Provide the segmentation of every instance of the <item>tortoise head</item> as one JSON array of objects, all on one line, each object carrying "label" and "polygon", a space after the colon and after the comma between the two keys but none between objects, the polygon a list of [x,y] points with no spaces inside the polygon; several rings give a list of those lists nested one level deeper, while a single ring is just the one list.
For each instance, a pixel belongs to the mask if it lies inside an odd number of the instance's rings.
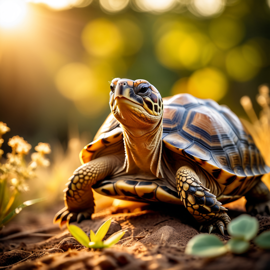
[{"label": "tortoise head", "polygon": [[154,126],[159,123],[163,116],[163,104],[161,96],[157,89],[152,85],[148,81],[139,79],[134,81],[129,79],[124,79],[116,78],[112,80],[110,87],[111,90],[110,95],[110,107],[113,114],[117,120],[121,123],[126,126],[130,126],[136,128],[140,128],[148,126]]}]

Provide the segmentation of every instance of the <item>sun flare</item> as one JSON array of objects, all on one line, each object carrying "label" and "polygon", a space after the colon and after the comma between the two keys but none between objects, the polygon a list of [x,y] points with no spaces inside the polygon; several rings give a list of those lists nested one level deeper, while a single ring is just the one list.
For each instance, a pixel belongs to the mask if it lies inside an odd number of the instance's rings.
[{"label": "sun flare", "polygon": [[0,27],[5,28],[12,28],[18,26],[25,19],[27,12],[27,5],[25,1],[19,0],[0,0]]}]

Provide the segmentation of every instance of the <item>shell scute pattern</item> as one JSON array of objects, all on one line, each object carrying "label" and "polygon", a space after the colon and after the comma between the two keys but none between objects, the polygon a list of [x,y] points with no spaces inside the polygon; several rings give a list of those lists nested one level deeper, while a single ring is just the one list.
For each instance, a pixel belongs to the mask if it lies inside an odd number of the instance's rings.
[{"label": "shell scute pattern", "polygon": [[248,182],[255,180],[253,176],[258,176],[270,172],[269,167],[266,166],[251,136],[234,113],[230,111],[227,107],[218,105],[217,103],[211,100],[204,100],[193,97],[187,94],[180,94],[173,97],[164,99],[164,123],[166,123],[163,132],[163,139],[165,146],[174,151],[196,162],[207,171],[216,179],[224,182],[220,184],[229,185],[233,182],[245,179],[245,187]]}]

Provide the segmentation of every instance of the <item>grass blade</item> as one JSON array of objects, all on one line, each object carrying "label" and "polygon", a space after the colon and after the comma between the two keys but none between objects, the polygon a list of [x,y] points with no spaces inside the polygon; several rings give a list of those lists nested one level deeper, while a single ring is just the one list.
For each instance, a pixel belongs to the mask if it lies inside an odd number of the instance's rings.
[{"label": "grass blade", "polygon": [[106,247],[110,247],[118,242],[124,235],[126,231],[120,231],[118,232],[117,232],[112,235],[106,240],[105,239],[104,244]]},{"label": "grass blade", "polygon": [[28,206],[35,204],[44,200],[44,198],[37,198],[39,199],[35,199],[27,201],[26,201],[8,214],[1,222],[0,220],[0,228],[8,222],[14,217],[21,212],[22,209]]},{"label": "grass blade", "polygon": [[88,237],[84,231],[80,228],[74,225],[69,225],[67,226],[69,231],[78,242],[88,248],[89,246],[89,242],[90,242]]},{"label": "grass blade", "polygon": [[16,198],[18,192],[15,190],[9,200],[7,205],[6,206],[4,211],[3,212],[4,217],[8,212],[12,206]]},{"label": "grass blade", "polygon": [[111,218],[109,219],[101,225],[97,232],[95,236],[96,236],[96,241],[102,241],[102,240],[108,231],[111,224]]}]

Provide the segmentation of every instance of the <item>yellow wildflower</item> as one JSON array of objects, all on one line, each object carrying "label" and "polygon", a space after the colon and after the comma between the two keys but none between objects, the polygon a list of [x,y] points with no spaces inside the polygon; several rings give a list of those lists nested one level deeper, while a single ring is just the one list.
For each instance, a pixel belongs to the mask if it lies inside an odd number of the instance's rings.
[{"label": "yellow wildflower", "polygon": [[16,152],[19,154],[23,154],[24,155],[28,154],[30,149],[31,149],[32,146],[25,141],[24,143],[18,145],[17,150],[16,148]]},{"label": "yellow wildflower", "polygon": [[15,136],[10,139],[9,140],[8,145],[12,147],[13,151],[13,152],[17,152],[19,154],[24,154],[22,155],[28,154],[30,149],[31,149],[31,145],[26,142],[23,138],[18,136]]},{"label": "yellow wildflower", "polygon": [[8,125],[4,124],[6,123],[0,122],[0,136],[4,134],[10,130],[10,128],[6,126]]},{"label": "yellow wildflower", "polygon": [[31,156],[32,162],[30,166],[33,168],[37,167],[37,165],[44,166],[46,167],[50,165],[50,163],[48,159],[44,158],[44,156],[39,153],[33,153]]},{"label": "yellow wildflower", "polygon": [[9,163],[15,165],[20,166],[22,162],[20,157],[17,155],[11,153],[7,153],[7,159]]},{"label": "yellow wildflower", "polygon": [[50,145],[47,143],[42,143],[40,142],[35,148],[36,151],[43,155],[44,154],[49,154],[51,152]]},{"label": "yellow wildflower", "polygon": [[4,141],[1,137],[0,140],[0,147],[1,147]]},{"label": "yellow wildflower", "polygon": [[20,143],[24,142],[24,140],[21,136],[20,138],[17,134],[17,136],[13,136],[13,137],[9,139],[8,145],[12,147],[12,148],[16,148]]}]

